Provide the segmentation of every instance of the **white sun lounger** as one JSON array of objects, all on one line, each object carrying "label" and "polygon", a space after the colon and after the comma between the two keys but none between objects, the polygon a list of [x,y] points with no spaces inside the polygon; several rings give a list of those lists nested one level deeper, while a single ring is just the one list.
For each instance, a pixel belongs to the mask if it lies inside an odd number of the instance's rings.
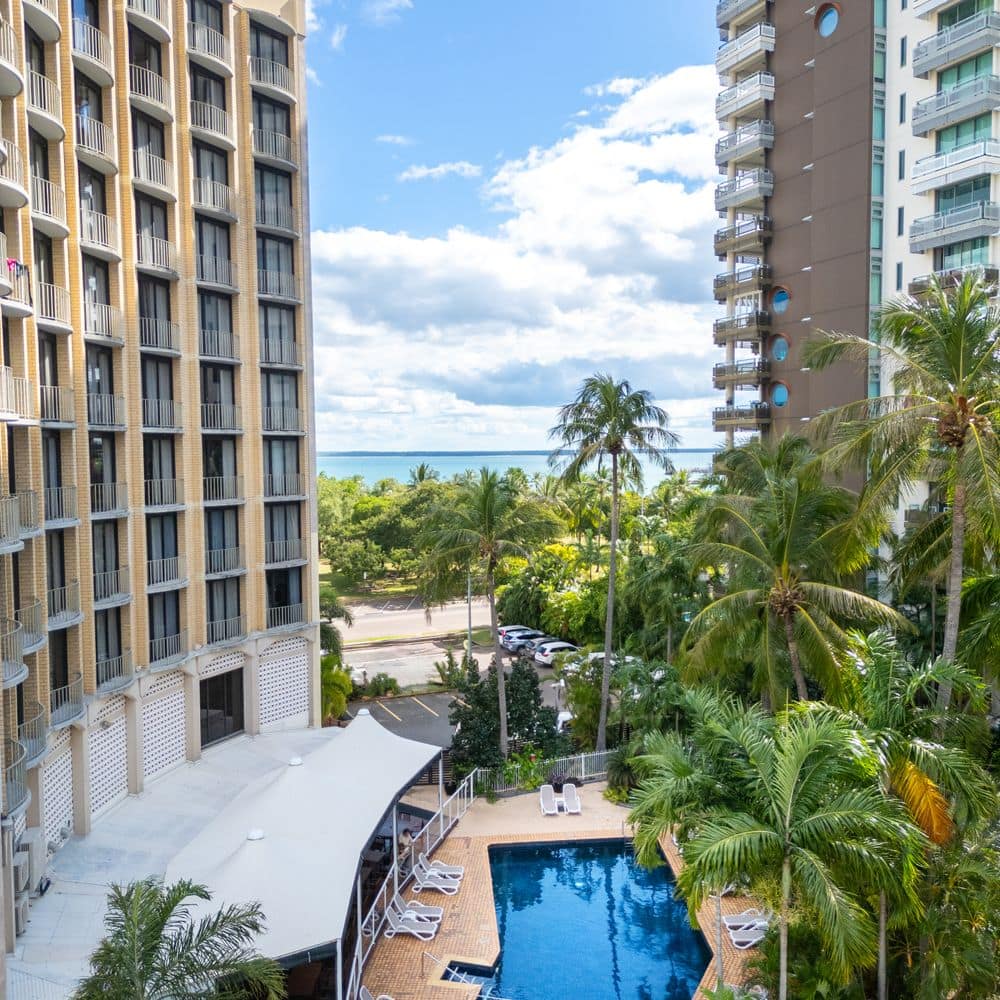
[{"label": "white sun lounger", "polygon": [[398,934],[409,934],[423,941],[429,941],[433,939],[437,932],[439,926],[437,923],[424,920],[419,920],[408,915],[401,916],[390,906],[386,911],[388,927],[384,932],[384,937],[391,938]]},{"label": "white sun lounger", "polygon": [[460,887],[460,882],[453,878],[429,873],[418,866],[413,869],[414,882],[413,891],[418,893],[425,889],[434,890],[449,895],[453,895],[457,893]]},{"label": "white sun lounger", "polygon": [[564,785],[563,794],[564,809],[567,814],[582,814],[582,808],[576,786],[570,783]]},{"label": "white sun lounger", "polygon": [[423,904],[415,900],[405,901],[396,893],[390,904],[398,914],[403,915],[409,914],[420,920],[437,923],[441,921],[443,914],[443,908],[436,906]]},{"label": "white sun lounger", "polygon": [[460,878],[464,876],[465,870],[463,866],[451,865],[439,860],[431,860],[427,858],[426,854],[422,853],[419,856],[419,860],[426,869],[436,871],[441,873],[455,876]]},{"label": "white sun lounger", "polygon": [[730,930],[729,935],[733,946],[740,950],[747,950],[759,944],[764,938],[767,932],[767,926],[758,924],[745,928],[737,930]]},{"label": "white sun lounger", "polygon": [[456,884],[460,884],[462,876],[442,869],[436,868],[426,860],[425,856],[421,856],[416,862],[415,869],[420,871],[429,876],[453,882]]},{"label": "white sun lounger", "polygon": [[540,808],[543,815],[558,815],[558,808],[553,787],[551,784],[543,784],[539,790],[539,796]]},{"label": "white sun lounger", "polygon": [[393,1000],[393,998],[386,994],[382,994],[375,998],[368,989],[368,988],[362,985],[359,992],[359,1000]]},{"label": "white sun lounger", "polygon": [[723,922],[726,927],[731,930],[736,930],[765,921],[769,921],[770,914],[757,908],[750,908],[738,914],[728,915],[723,917]]}]

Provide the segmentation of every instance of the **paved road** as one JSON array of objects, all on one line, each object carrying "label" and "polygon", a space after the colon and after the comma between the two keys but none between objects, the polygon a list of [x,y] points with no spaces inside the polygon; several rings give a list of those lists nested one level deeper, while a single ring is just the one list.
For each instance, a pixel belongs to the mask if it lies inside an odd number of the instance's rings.
[{"label": "paved road", "polygon": [[[466,630],[468,623],[467,603],[463,601],[432,609],[430,623],[426,618],[425,611],[416,598],[409,602],[396,599],[383,603],[360,604],[352,606],[354,626],[343,630],[346,643],[350,645],[385,638],[400,638],[438,635]],[[483,599],[473,599],[473,628],[489,626],[489,612],[487,602]]]},{"label": "paved road", "polygon": [[452,728],[448,722],[449,709],[453,696],[450,692],[409,697],[352,702],[348,707],[348,711],[353,717],[361,708],[366,708],[378,722],[386,728],[406,738],[443,747],[451,746]]},{"label": "paved road", "polygon": [[[438,677],[433,664],[445,658],[445,642],[427,640],[346,650],[346,661],[353,670],[363,669],[371,677],[382,671],[397,679],[403,687],[436,681]],[[461,656],[460,648],[455,655]]]}]

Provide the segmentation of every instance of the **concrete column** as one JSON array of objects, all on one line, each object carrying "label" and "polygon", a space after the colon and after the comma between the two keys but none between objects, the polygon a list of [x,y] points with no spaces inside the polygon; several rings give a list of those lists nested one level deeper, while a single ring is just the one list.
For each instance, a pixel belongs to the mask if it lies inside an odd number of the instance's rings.
[{"label": "concrete column", "polygon": [[184,677],[186,747],[186,756],[189,761],[199,760],[201,756],[200,686],[198,677],[194,674],[185,671]]},{"label": "concrete column", "polygon": [[254,643],[245,655],[243,670],[244,708],[245,713],[244,727],[247,734],[253,736],[259,735],[260,729],[260,704],[258,643]]},{"label": "concrete column", "polygon": [[128,790],[130,794],[137,795],[143,791],[144,785],[144,736],[142,724],[142,704],[136,697],[126,697],[125,711],[127,734]]},{"label": "concrete column", "polygon": [[89,745],[89,728],[75,724],[71,729],[71,746],[73,777],[73,813],[74,833],[80,836],[88,835],[91,830],[91,799]]},{"label": "concrete column", "polygon": [[15,946],[15,925],[13,909],[15,896],[14,887],[12,858],[13,838],[13,822],[4,818],[2,829],[2,868],[0,874],[2,881],[0,890],[0,931],[3,935],[4,947],[0,952],[0,984],[6,984],[4,953],[13,953]]}]

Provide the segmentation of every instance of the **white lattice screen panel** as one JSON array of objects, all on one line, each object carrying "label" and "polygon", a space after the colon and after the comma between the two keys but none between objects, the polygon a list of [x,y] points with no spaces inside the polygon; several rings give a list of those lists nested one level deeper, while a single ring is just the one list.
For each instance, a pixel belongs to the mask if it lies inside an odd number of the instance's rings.
[{"label": "white lattice screen panel", "polygon": [[106,728],[93,729],[89,733],[90,776],[91,792],[91,815],[94,816],[128,795],[127,723],[124,717],[119,717]]},{"label": "white lattice screen panel", "polygon": [[15,818],[14,823],[13,835],[15,846],[19,842],[26,828],[27,822],[26,813],[23,811]]},{"label": "white lattice screen panel", "polygon": [[299,638],[292,638],[277,643],[262,654],[259,666],[259,689],[260,723],[261,728],[281,723],[288,725],[308,722],[309,694],[309,657],[306,640]]},{"label": "white lattice screen panel", "polygon": [[157,675],[149,679],[148,684],[143,690],[143,697],[149,699],[157,698],[170,691],[183,686],[183,673],[179,669]]},{"label": "white lattice screen panel", "polygon": [[142,710],[144,774],[147,779],[155,776],[185,760],[185,712],[184,691],[180,690],[154,701],[144,703]]},{"label": "white lattice screen panel", "polygon": [[246,659],[245,653],[234,651],[224,655],[216,657],[199,667],[199,675],[201,679],[244,667]]},{"label": "white lattice screen panel", "polygon": [[73,772],[69,733],[64,730],[54,742],[52,751],[42,770],[41,783],[44,806],[45,836],[47,841],[59,842],[61,829],[68,824],[72,830],[73,818]]},{"label": "white lattice screen panel", "polygon": [[98,725],[104,722],[112,720],[119,716],[125,715],[125,697],[122,695],[113,695],[104,702],[101,706],[91,722],[91,726]]}]

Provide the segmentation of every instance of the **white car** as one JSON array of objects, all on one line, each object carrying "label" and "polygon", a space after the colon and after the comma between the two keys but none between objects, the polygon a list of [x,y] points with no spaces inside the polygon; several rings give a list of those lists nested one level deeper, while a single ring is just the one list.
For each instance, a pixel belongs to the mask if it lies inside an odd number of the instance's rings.
[{"label": "white car", "polygon": [[503,625],[498,627],[497,631],[499,636],[502,638],[509,633],[513,633],[532,630],[530,626],[518,625]]},{"label": "white car", "polygon": [[538,664],[545,666],[552,666],[554,658],[557,654],[577,651],[578,647],[569,642],[561,641],[557,641],[544,644],[537,649],[533,660]]}]

